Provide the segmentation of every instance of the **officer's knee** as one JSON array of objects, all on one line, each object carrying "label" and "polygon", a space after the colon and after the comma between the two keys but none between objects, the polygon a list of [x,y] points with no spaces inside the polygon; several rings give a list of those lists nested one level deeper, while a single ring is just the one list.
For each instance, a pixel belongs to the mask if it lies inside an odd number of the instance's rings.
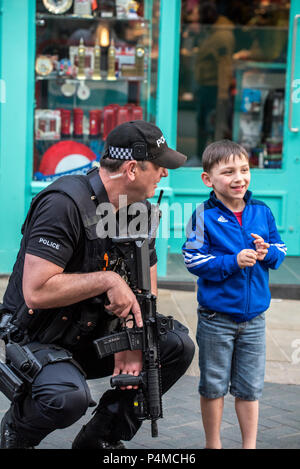
[{"label": "officer's knee", "polygon": [[179,344],[179,350],[181,350],[181,352],[179,352],[178,357],[180,361],[181,366],[185,372],[190,365],[193,359],[195,352],[195,347],[194,343],[187,333],[177,333],[178,337]]},{"label": "officer's knee", "polygon": [[80,388],[71,384],[56,385],[55,393],[51,392],[45,393],[39,398],[39,404],[42,412],[47,415],[48,418],[52,420],[52,424],[57,428],[64,428],[70,426],[85,414],[89,405],[89,400],[86,392],[84,388]]},{"label": "officer's knee", "polygon": [[189,336],[186,328],[177,328],[168,333],[167,341],[164,345],[162,342],[161,352],[162,350],[162,358],[165,363],[171,365],[180,372],[184,373],[191,363],[193,359],[195,351],[195,347],[194,343]]}]

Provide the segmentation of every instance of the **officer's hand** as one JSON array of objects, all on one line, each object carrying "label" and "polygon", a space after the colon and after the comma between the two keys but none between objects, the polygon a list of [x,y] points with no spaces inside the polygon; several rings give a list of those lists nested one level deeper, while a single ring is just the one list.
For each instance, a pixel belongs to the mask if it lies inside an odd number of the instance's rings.
[{"label": "officer's hand", "polygon": [[[114,376],[121,374],[130,374],[136,376],[138,376],[142,370],[142,354],[141,350],[135,350],[131,351],[127,350],[125,351],[116,353],[114,356],[115,365],[113,375]],[[139,386],[129,386],[125,387],[121,387],[122,390],[127,389],[137,389]]]},{"label": "officer's hand", "polygon": [[138,327],[142,327],[143,325],[141,312],[139,304],[133,292],[123,279],[117,274],[113,272],[107,272],[107,274],[110,274],[110,286],[107,291],[107,295],[109,302],[109,304],[105,306],[106,309],[114,314],[120,318],[125,319],[131,311],[134,316],[136,323]]}]

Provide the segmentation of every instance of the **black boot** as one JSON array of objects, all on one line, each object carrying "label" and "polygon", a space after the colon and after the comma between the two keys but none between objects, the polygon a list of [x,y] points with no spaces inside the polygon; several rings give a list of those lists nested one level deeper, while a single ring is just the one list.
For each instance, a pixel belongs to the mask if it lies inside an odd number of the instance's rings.
[{"label": "black boot", "polygon": [[3,449],[35,449],[31,444],[18,434],[13,423],[10,409],[5,414],[1,422],[1,441],[0,448]]},{"label": "black boot", "polygon": [[98,437],[93,433],[89,430],[88,424],[83,426],[81,430],[76,437],[72,445],[72,449],[126,449],[125,445],[120,441],[107,441],[100,437]]},{"label": "black boot", "polygon": [[103,406],[103,402],[107,401],[105,396],[111,395],[111,392],[107,392],[102,398],[98,406],[94,410],[92,414],[94,414],[90,421],[85,425],[83,426],[73,442],[72,449],[126,449],[122,442],[113,437],[114,431],[113,431],[115,423],[114,422],[113,416],[106,406]]}]

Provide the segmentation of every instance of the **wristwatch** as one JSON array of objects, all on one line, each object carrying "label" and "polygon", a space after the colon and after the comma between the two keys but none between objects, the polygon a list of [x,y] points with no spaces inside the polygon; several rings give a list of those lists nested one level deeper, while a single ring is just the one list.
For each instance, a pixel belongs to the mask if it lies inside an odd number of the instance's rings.
[{"label": "wristwatch", "polygon": [[60,14],[64,13],[72,6],[73,0],[43,0],[43,3],[49,12],[56,14]]}]

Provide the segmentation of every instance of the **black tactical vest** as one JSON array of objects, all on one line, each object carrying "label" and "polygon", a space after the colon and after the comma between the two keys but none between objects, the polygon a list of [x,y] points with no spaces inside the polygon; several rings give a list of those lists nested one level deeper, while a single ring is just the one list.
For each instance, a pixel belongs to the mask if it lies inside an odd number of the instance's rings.
[{"label": "black tactical vest", "polygon": [[[75,347],[92,338],[107,334],[112,329],[113,325],[118,319],[105,313],[103,306],[105,295],[101,295],[70,306],[53,309],[29,311],[25,304],[21,305],[15,313],[14,324],[25,333],[25,341],[37,340],[42,343],[55,343],[70,348]],[[33,199],[21,232],[26,243],[26,239],[30,231],[30,225],[38,202],[50,192],[59,192],[65,194],[73,200],[80,214],[85,236],[83,253],[79,253],[80,263],[73,268],[73,272],[84,273],[102,270],[104,263],[104,255],[110,243],[109,239],[99,239],[96,230],[100,217],[96,212],[98,204],[102,202],[108,202],[108,197],[98,173],[98,168],[94,168],[85,176],[65,176],[58,179],[42,191]],[[65,269],[65,272],[71,273],[71,270]],[[73,256],[77,257],[75,252]]]}]

